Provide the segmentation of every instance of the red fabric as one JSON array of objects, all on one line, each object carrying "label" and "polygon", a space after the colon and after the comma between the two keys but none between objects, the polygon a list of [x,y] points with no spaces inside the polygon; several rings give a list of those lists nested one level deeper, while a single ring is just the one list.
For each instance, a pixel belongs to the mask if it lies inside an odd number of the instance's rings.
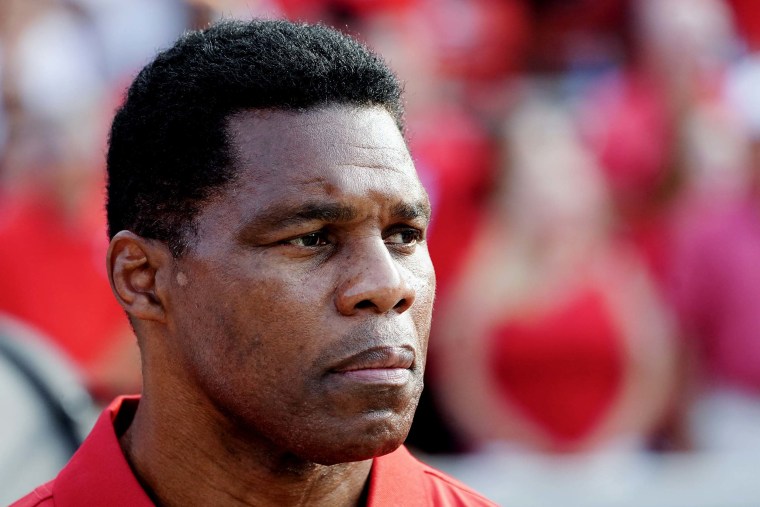
[{"label": "red fabric", "polygon": [[760,3],[755,0],[728,0],[728,5],[734,10],[734,20],[747,43],[750,50],[755,51],[760,50]]},{"label": "red fabric", "polygon": [[[14,503],[9,507],[150,507],[154,505],[139,484],[121,450],[114,425],[117,418],[125,420],[125,411],[133,414],[140,397],[118,397],[101,415],[87,439],[56,479],[37,488],[30,494]],[[461,506],[491,506],[495,505],[459,482],[419,462],[403,446],[393,453],[374,459],[370,480],[368,507],[383,507],[393,505],[402,505],[406,507]],[[120,420],[119,425],[127,422]]]},{"label": "red fabric", "polygon": [[113,342],[113,338],[125,331],[127,323],[122,310],[111,293],[105,267],[105,254],[108,245],[102,208],[102,197],[98,193],[92,197],[96,205],[93,213],[82,212],[79,218],[66,220],[60,211],[43,196],[27,195],[6,203],[0,210],[0,310],[15,316],[46,333],[75,361],[85,368],[99,359]]},{"label": "red fabric", "polygon": [[491,343],[490,370],[506,402],[517,405],[532,419],[546,430],[559,444],[570,443],[586,436],[596,427],[620,392],[624,369],[621,339],[602,296],[593,290],[588,289],[580,292],[563,304],[530,318],[525,317],[505,322],[494,330]]}]

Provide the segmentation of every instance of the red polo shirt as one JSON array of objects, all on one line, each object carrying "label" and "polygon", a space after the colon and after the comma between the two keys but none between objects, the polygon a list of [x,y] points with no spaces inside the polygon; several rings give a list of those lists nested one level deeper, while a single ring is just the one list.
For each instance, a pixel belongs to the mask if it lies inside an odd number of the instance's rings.
[{"label": "red polo shirt", "polygon": [[[134,413],[139,397],[119,397],[101,415],[87,439],[55,479],[41,486],[15,503],[10,507],[150,507],[154,505],[136,479],[122,452],[114,425],[117,417],[121,417],[119,424],[127,423],[124,419]],[[392,453],[374,459],[370,477],[368,507],[403,505],[407,507],[452,506],[491,506],[495,505],[459,482],[418,461],[403,446]]]}]

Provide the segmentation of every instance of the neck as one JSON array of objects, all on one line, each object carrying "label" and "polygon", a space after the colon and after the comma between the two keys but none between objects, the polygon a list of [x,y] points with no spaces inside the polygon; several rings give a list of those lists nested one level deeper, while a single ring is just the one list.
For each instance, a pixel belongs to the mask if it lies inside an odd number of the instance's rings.
[{"label": "neck", "polygon": [[212,408],[174,394],[169,401],[153,395],[147,389],[141,400],[133,421],[119,441],[138,479],[156,504],[166,507],[189,505],[262,506],[320,505],[343,506],[360,506],[371,467],[371,460],[333,465],[321,465],[303,460],[290,453],[279,451],[270,443],[242,432]]}]

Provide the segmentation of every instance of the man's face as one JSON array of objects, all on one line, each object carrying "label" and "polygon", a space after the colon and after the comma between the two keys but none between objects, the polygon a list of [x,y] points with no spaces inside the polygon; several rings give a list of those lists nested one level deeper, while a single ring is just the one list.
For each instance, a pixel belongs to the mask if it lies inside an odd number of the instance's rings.
[{"label": "man's face", "polygon": [[240,175],[199,214],[197,236],[189,251],[176,263],[167,310],[171,335],[191,387],[211,402],[235,428],[277,450],[323,464],[366,459],[393,450],[406,436],[421,391],[435,283],[425,239],[430,207],[404,142],[390,115],[384,109],[335,106],[306,112],[242,112],[228,122]]}]

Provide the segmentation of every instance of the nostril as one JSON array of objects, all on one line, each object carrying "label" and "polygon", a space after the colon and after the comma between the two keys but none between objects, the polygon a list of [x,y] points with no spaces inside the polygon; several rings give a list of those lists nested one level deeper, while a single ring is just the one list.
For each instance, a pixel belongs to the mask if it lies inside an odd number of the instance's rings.
[{"label": "nostril", "polygon": [[405,307],[407,305],[407,301],[404,297],[404,299],[401,299],[393,308],[397,310],[398,309]]},{"label": "nostril", "polygon": [[371,308],[375,306],[370,300],[366,299],[361,301],[355,305],[355,308],[360,309]]}]

